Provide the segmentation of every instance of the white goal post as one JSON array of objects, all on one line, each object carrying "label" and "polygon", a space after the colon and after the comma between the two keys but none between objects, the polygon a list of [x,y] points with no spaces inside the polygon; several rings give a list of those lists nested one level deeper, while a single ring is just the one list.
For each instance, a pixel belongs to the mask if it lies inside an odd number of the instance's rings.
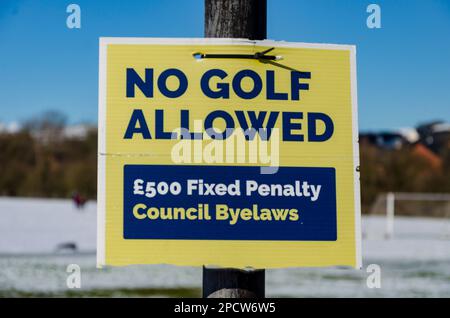
[{"label": "white goal post", "polygon": [[[393,237],[394,233],[395,206],[395,201],[422,201],[441,202],[450,201],[450,194],[446,193],[414,193],[394,192],[390,192],[386,194],[386,228],[385,237],[389,239]],[[449,216],[450,212],[448,209],[447,212],[447,217]]]}]

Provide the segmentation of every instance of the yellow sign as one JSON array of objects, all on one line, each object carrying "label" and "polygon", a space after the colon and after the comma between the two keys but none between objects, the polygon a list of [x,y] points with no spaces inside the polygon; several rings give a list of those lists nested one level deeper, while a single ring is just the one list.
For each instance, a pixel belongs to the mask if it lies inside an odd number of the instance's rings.
[{"label": "yellow sign", "polygon": [[104,38],[100,38],[99,78],[98,266],[140,264],[210,265],[259,268],[332,266],[336,265],[361,267],[359,170],[355,46],[221,39]]}]

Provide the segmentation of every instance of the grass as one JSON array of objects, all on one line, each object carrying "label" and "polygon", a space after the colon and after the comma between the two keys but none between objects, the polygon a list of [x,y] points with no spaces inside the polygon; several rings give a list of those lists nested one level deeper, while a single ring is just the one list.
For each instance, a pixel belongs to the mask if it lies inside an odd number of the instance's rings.
[{"label": "grass", "polygon": [[170,289],[162,288],[121,288],[119,289],[104,289],[82,290],[73,290],[53,292],[29,292],[13,290],[6,290],[0,291],[0,298],[7,297],[27,298],[31,297],[40,298],[47,298],[52,297],[57,298],[66,297],[70,298],[77,297],[101,297],[99,298],[108,297],[175,297],[173,298],[188,297],[193,298],[201,296],[201,290],[197,288],[168,288]]}]

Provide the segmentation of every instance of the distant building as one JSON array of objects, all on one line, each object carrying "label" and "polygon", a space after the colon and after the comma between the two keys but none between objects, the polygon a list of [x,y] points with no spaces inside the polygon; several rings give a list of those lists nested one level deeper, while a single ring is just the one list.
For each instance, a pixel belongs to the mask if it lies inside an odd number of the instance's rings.
[{"label": "distant building", "polygon": [[442,159],[436,154],[428,148],[421,143],[417,142],[419,143],[415,143],[412,147],[412,150],[413,154],[422,158],[426,160],[433,169],[437,169],[441,168],[442,163]]},{"label": "distant building", "polygon": [[[442,121],[436,121],[420,125],[416,129],[412,128],[402,128],[395,132],[387,132],[365,133],[360,133],[360,143],[367,143],[378,147],[382,149],[393,150],[400,149],[406,146],[411,146],[416,147],[419,143],[435,154],[440,155],[450,148],[450,124]],[[426,151],[420,148],[419,153],[423,153]]]},{"label": "distant building", "polygon": [[438,154],[442,154],[445,150],[450,148],[450,123],[446,123],[442,121],[437,121],[429,123],[418,126],[417,130],[419,134],[420,138],[420,142],[422,143],[434,152]]},{"label": "distant building", "polygon": [[82,139],[86,138],[89,132],[96,128],[95,126],[84,124],[80,124],[76,125],[68,126],[64,127],[63,134],[66,138]]},{"label": "distant building", "polygon": [[7,124],[5,123],[0,123],[0,133],[9,133],[13,134],[19,132],[21,129],[22,128],[18,122],[11,122]]},{"label": "distant building", "polygon": [[380,148],[393,150],[400,149],[404,146],[410,143],[404,136],[398,133],[386,132],[379,133],[361,133],[359,138],[361,143],[367,143],[376,146]]}]

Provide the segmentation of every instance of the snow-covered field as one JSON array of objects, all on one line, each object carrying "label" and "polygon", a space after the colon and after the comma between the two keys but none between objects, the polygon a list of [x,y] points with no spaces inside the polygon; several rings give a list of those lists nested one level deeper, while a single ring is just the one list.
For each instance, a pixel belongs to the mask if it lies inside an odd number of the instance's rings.
[{"label": "snow-covered field", "polygon": [[[96,202],[88,202],[84,209],[77,210],[70,200],[0,198],[0,296],[200,296],[201,269],[192,267],[178,267],[166,265],[134,266],[98,270],[95,266],[96,220]],[[385,221],[383,217],[363,217],[363,260],[365,269],[369,264],[381,265],[381,289],[369,289],[366,284],[368,273],[364,270],[341,269],[337,268],[317,269],[292,268],[266,271],[266,295],[277,297],[450,297],[450,219],[405,218],[397,217],[395,221],[395,237],[389,241],[384,239]],[[81,290],[68,289],[66,285],[68,264],[78,264],[81,268]],[[74,243],[78,247],[76,252],[64,250],[58,247],[62,243]]]}]

